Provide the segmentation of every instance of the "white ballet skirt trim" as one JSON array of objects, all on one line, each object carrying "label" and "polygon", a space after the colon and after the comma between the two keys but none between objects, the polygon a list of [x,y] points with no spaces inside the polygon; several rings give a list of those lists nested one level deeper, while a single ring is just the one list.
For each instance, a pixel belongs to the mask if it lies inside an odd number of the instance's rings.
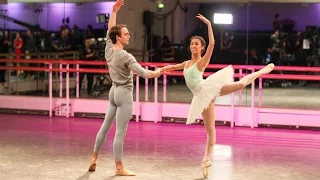
[{"label": "white ballet skirt trim", "polygon": [[220,95],[221,88],[225,85],[234,81],[234,71],[233,67],[230,65],[220,70],[209,76],[198,84],[195,88],[191,90],[194,96],[191,103],[188,115],[186,124],[190,124],[194,123],[196,119],[200,116],[205,109],[209,108],[210,105],[212,101],[213,100]]}]

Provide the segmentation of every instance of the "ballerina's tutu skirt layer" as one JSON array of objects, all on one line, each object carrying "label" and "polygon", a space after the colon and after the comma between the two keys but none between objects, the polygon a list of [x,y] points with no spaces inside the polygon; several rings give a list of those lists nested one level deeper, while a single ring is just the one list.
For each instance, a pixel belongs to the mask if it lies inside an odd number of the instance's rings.
[{"label": "ballerina's tutu skirt layer", "polygon": [[190,107],[186,124],[189,124],[194,123],[197,118],[201,115],[203,111],[209,107],[211,103],[216,97],[220,96],[220,92],[222,87],[227,84],[233,82],[234,78],[234,71],[233,67],[230,65],[222,69],[211,75],[199,83],[195,88],[191,90],[194,95]]}]

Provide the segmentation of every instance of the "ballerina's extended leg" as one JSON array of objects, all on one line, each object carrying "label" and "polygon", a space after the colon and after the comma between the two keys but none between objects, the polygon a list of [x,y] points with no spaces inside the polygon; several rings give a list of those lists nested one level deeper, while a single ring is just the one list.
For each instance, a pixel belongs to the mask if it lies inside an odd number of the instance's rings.
[{"label": "ballerina's extended leg", "polygon": [[244,76],[243,78],[236,82],[233,82],[222,87],[220,95],[222,96],[227,95],[234,92],[242,89],[253,82],[256,79],[260,76],[264,74],[267,74],[271,72],[274,68],[274,64],[272,63],[270,64],[269,64],[258,71],[248,75]]}]

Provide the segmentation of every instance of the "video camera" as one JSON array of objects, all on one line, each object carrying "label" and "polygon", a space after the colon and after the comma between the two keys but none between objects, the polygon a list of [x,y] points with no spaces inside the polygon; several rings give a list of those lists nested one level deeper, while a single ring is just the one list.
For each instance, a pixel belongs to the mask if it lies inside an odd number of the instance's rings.
[{"label": "video camera", "polygon": [[98,60],[104,60],[105,58],[105,48],[106,42],[105,38],[101,38],[95,39],[93,38],[89,40],[89,44],[91,49],[93,50],[95,58],[96,56]]}]

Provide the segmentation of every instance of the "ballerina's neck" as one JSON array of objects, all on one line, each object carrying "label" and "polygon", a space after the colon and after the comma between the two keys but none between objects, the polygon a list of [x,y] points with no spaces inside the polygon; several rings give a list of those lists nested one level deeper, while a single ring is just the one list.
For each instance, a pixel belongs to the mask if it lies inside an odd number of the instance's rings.
[{"label": "ballerina's neck", "polygon": [[199,55],[197,54],[193,54],[191,60],[192,61],[197,61],[201,59],[202,58],[200,54]]}]

